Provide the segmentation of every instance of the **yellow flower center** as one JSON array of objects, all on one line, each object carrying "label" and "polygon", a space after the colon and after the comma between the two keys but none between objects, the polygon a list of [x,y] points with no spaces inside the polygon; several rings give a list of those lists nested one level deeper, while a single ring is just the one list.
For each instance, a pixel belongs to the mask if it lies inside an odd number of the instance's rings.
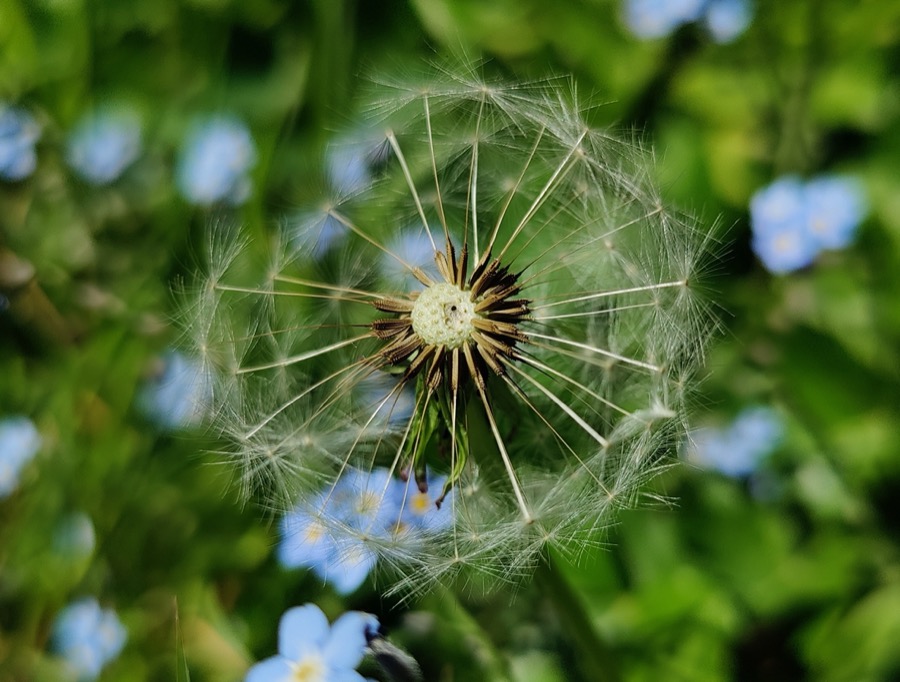
[{"label": "yellow flower center", "polygon": [[325,682],[324,677],[325,667],[321,659],[317,656],[308,656],[292,665],[292,682]]}]

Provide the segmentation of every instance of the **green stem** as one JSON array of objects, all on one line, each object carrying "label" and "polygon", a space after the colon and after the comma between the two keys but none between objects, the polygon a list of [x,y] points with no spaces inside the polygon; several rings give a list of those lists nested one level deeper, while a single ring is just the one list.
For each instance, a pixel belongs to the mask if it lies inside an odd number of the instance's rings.
[{"label": "green stem", "polygon": [[618,682],[621,678],[612,650],[597,632],[584,607],[583,601],[571,585],[563,572],[550,555],[538,567],[535,577],[539,589],[548,599],[576,652],[576,658],[583,678],[592,682]]}]

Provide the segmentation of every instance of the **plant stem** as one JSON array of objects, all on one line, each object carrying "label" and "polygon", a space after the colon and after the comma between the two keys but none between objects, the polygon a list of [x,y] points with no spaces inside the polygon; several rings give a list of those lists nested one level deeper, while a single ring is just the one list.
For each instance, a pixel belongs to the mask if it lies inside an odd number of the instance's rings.
[{"label": "plant stem", "polygon": [[552,556],[547,555],[538,567],[535,576],[537,585],[543,594],[547,597],[575,651],[579,668],[583,678],[592,682],[617,682],[621,679],[613,653],[605,641],[600,637],[584,607],[583,601],[572,587],[562,570],[555,563]]}]

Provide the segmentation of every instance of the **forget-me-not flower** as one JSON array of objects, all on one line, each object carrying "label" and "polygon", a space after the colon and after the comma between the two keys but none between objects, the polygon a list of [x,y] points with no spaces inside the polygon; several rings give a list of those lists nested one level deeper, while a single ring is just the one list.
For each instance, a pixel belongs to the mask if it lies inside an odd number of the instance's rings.
[{"label": "forget-me-not flower", "polygon": [[137,159],[141,148],[141,126],[139,118],[132,110],[107,108],[86,116],[73,129],[68,139],[66,157],[68,163],[84,180],[95,185],[106,185],[118,179],[128,166]]},{"label": "forget-me-not flower", "polygon": [[40,127],[32,116],[24,110],[0,101],[0,178],[12,181],[16,181],[24,179],[33,173],[36,167],[37,159],[35,146],[41,135]]},{"label": "forget-me-not flower", "polygon": [[109,609],[102,609],[95,598],[88,597],[73,603],[65,608],[58,614],[53,626],[52,639],[53,649],[62,656],[77,675],[79,680],[92,680],[98,677],[103,667],[118,656],[127,641],[127,631],[113,610]]},{"label": "forget-me-not flower", "polygon": [[769,271],[776,273],[787,273],[810,265],[823,249],[841,248],[849,244],[865,214],[866,208],[861,186],[851,178],[824,176],[805,182],[794,176],[786,176],[757,191],[751,199],[750,207],[753,250]]},{"label": "forget-me-not flower", "polygon": [[310,257],[314,260],[320,260],[347,234],[348,228],[336,218],[324,211],[305,211],[297,214],[295,223],[291,229],[291,242],[295,245],[299,252]]},{"label": "forget-me-not flower", "polygon": [[[387,468],[376,468],[369,472],[349,467],[333,488],[321,492],[305,505],[299,505],[281,519],[281,540],[275,554],[284,568],[307,568],[341,594],[349,594],[360,586],[377,563],[378,555],[369,542],[389,543],[402,537],[404,545],[413,546],[428,533],[438,533],[452,526],[452,490],[439,508],[437,501],[441,496],[447,480],[447,476],[428,474],[426,481],[426,491],[422,491],[412,476],[406,481],[393,477]],[[337,539],[335,530],[341,528],[351,530]]]},{"label": "forget-me-not flower", "polygon": [[749,0],[715,0],[709,3],[705,16],[705,24],[708,31],[713,40],[718,43],[727,43],[733,41],[746,30],[752,19],[752,7]]},{"label": "forget-me-not flower", "polygon": [[[371,473],[349,468],[333,488],[318,495],[309,506],[299,506],[282,518],[281,527],[282,539],[277,551],[278,560],[286,568],[305,567],[331,585],[339,594],[348,594],[359,587],[377,563],[377,553],[356,534],[361,533],[373,539],[387,540],[393,531],[391,521],[397,517],[397,483],[385,469],[375,469]],[[345,525],[357,532],[339,542],[331,531],[337,525]]]},{"label": "forget-me-not flower", "polygon": [[219,116],[195,125],[184,144],[177,171],[177,184],[184,197],[192,203],[207,206],[221,202],[233,205],[240,205],[248,199],[252,190],[251,180],[249,174],[256,161],[256,148],[250,132],[246,125],[236,118]]},{"label": "forget-me-not flower", "polygon": [[0,420],[0,499],[8,496],[16,489],[22,469],[38,453],[42,442],[39,432],[31,420],[22,416],[12,416]]},{"label": "forget-me-not flower", "polygon": [[436,281],[440,276],[434,261],[434,247],[427,231],[421,225],[417,227],[412,227],[401,232],[394,238],[388,246],[389,253],[397,255],[397,258],[385,253],[381,256],[381,271],[390,285],[414,288],[422,288],[423,286],[403,263],[404,262],[414,267],[418,267],[427,275]]},{"label": "forget-me-not flower", "polygon": [[161,358],[163,370],[143,385],[138,398],[139,407],[149,419],[164,429],[175,429],[196,426],[206,414],[211,395],[212,387],[210,379],[201,363],[197,360],[177,351],[169,351]]},{"label": "forget-me-not flower", "polygon": [[727,476],[736,478],[747,476],[754,472],[761,461],[779,445],[783,436],[784,428],[782,420],[778,413],[771,408],[763,406],[753,406],[743,410],[730,425],[724,428],[709,427],[695,430],[692,437],[693,445],[689,453],[690,459],[700,465],[718,471]]},{"label": "forget-me-not flower", "polygon": [[385,163],[391,152],[390,144],[382,132],[374,130],[360,132],[337,140],[328,146],[325,157],[325,163],[328,179],[334,190],[341,194],[349,194],[363,190],[372,182],[375,171]]},{"label": "forget-me-not flower", "polygon": [[849,245],[854,237],[857,228],[865,215],[867,209],[863,191],[859,182],[852,178],[835,176],[825,176],[812,179],[806,184],[807,217],[811,234],[822,249],[841,249]]},{"label": "forget-me-not flower", "polygon": [[623,15],[624,22],[633,35],[642,39],[655,39],[668,36],[681,26],[688,23],[703,20],[713,40],[720,43],[730,42],[743,32],[749,24],[752,16],[752,8],[749,0],[625,0]]},{"label": "forget-me-not flower", "polygon": [[355,670],[365,655],[368,639],[378,631],[379,623],[375,616],[361,612],[349,612],[342,615],[330,626],[324,613],[315,605],[308,604],[289,609],[281,617],[278,633],[278,654],[252,666],[245,677],[245,682],[365,682],[365,678]]}]

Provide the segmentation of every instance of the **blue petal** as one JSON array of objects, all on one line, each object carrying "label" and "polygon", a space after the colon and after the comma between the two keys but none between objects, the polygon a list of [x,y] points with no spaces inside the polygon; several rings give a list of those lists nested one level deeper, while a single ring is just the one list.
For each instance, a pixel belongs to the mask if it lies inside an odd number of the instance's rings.
[{"label": "blue petal", "polygon": [[333,625],[328,640],[323,649],[323,657],[333,670],[354,669],[358,666],[364,655],[367,644],[366,632],[376,632],[378,628],[378,620],[370,614],[359,612],[349,612],[337,619]]},{"label": "blue petal", "polygon": [[328,678],[328,682],[369,682],[362,675],[354,670],[338,670],[331,673]]},{"label": "blue petal", "polygon": [[332,561],[314,568],[315,572],[332,585],[336,592],[343,595],[353,592],[361,585],[377,562],[377,555],[361,541],[344,542],[340,547],[336,547]]},{"label": "blue petal", "polygon": [[279,654],[291,660],[298,661],[311,651],[320,649],[325,642],[329,632],[329,626],[327,618],[319,608],[313,604],[308,604],[301,607],[294,607],[284,613],[279,623]]},{"label": "blue petal", "polygon": [[289,661],[283,657],[279,656],[275,656],[258,663],[249,669],[243,682],[292,682],[293,672]]}]

